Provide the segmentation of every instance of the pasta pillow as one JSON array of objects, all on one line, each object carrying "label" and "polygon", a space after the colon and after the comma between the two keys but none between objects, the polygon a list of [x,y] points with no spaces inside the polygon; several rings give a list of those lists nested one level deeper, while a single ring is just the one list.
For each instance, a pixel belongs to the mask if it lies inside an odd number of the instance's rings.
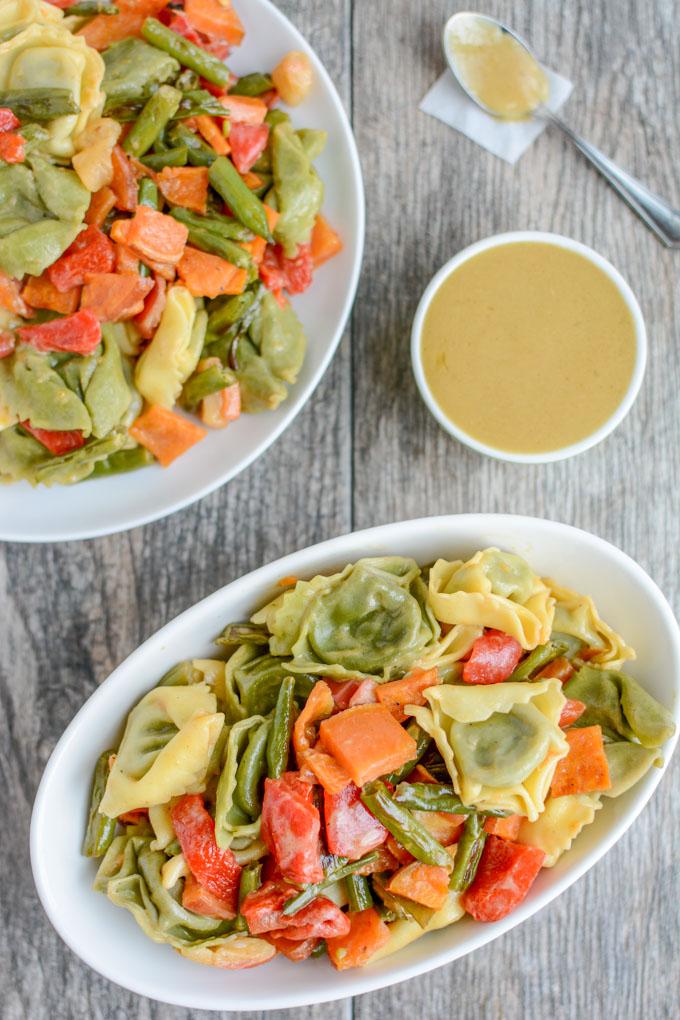
[{"label": "pasta pillow", "polygon": [[564,852],[568,850],[584,827],[592,822],[596,812],[601,806],[599,794],[577,794],[558,797],[549,797],[546,801],[544,810],[536,820],[523,819],[516,842],[540,848],[546,853],[543,867],[553,867]]},{"label": "pasta pillow", "polygon": [[120,747],[109,776],[100,808],[102,814],[113,817],[137,808],[164,804],[172,798],[187,793],[200,792],[203,788],[214,748],[224,723],[224,714],[216,712],[216,697],[204,683],[188,686],[158,687],[149,692],[130,713]]},{"label": "pasta pillow", "polygon": [[63,17],[63,10],[44,0],[5,0],[0,6],[0,32],[5,39],[10,38],[13,31],[17,34],[24,29],[33,24],[55,25],[59,23]]},{"label": "pasta pillow", "polygon": [[105,97],[101,89],[105,65],[99,54],[86,44],[85,40],[72,34],[57,24],[38,23],[31,25],[0,45],[0,90],[36,88],[54,88],[65,89],[71,94],[79,112],[58,117],[46,125],[49,135],[46,148],[53,156],[70,157],[75,152],[74,137],[84,130],[90,116],[101,114]]},{"label": "pasta pillow", "polygon": [[520,556],[493,548],[476,553],[468,562],[438,560],[430,570],[429,585],[429,602],[438,620],[447,624],[483,627],[497,629],[515,638],[524,649],[530,650],[549,639],[553,622],[554,602],[549,589]]},{"label": "pasta pillow", "polygon": [[597,653],[589,661],[593,664],[605,666],[611,669],[620,669],[625,661],[635,659],[636,653],[620,636],[601,619],[591,598],[560,586],[550,579],[545,580],[555,601],[553,628],[555,632],[570,635],[579,639],[590,648],[597,649]]},{"label": "pasta pillow", "polygon": [[464,803],[482,810],[502,810],[535,820],[543,809],[557,762],[568,754],[568,745],[558,723],[565,700],[559,680],[549,679],[532,683],[505,683],[486,686],[442,685],[424,691],[428,707],[407,706],[407,711],[434,739],[450,773],[454,787]]},{"label": "pasta pillow", "polygon": [[335,575],[303,581],[252,617],[252,623],[266,624],[271,633],[270,648],[273,655],[293,655],[293,661],[286,664],[290,671],[324,675],[341,679],[360,676],[390,675],[394,671],[407,668],[439,637],[439,627],[427,603],[427,591],[420,577],[420,569],[413,559],[398,557],[385,557],[361,560]]}]

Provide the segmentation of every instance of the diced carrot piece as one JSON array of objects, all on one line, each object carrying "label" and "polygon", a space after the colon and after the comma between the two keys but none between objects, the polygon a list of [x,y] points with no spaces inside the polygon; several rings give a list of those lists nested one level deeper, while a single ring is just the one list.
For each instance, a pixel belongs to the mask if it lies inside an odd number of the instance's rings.
[{"label": "diced carrot piece", "polygon": [[293,734],[293,745],[299,767],[302,767],[302,759],[312,748],[316,741],[316,724],[331,715],[335,706],[329,686],[321,679],[315,685],[310,693],[304,706],[294,725]]},{"label": "diced carrot piece", "polygon": [[522,820],[522,815],[511,815],[505,818],[497,817],[488,817],[485,822],[484,826],[485,832],[510,840],[515,840],[518,836]]},{"label": "diced carrot piece", "polygon": [[115,196],[115,205],[119,210],[132,212],[136,209],[138,202],[138,188],[136,175],[128,157],[120,145],[116,145],[112,151],[111,158],[113,170],[113,175],[110,187]]},{"label": "diced carrot piece", "polygon": [[568,698],[562,709],[558,725],[562,728],[567,728],[577,721],[587,708],[586,704],[580,700]]},{"label": "diced carrot piece", "polygon": [[564,734],[569,746],[569,754],[557,763],[551,786],[551,793],[553,797],[607,790],[611,787],[608,762],[605,754],[601,727],[599,725],[569,730]]},{"label": "diced carrot piece", "polygon": [[247,280],[247,273],[245,269],[238,268],[221,257],[187,246],[177,266],[178,274],[189,291],[196,297],[214,298],[220,295],[230,295],[242,293],[245,288]]},{"label": "diced carrot piece", "polygon": [[244,28],[238,15],[231,5],[223,4],[216,0],[185,0],[184,7],[187,18],[196,29],[204,34],[226,40],[231,46],[238,46],[242,41],[244,34]]},{"label": "diced carrot piece", "polygon": [[81,300],[81,308],[91,310],[102,322],[116,322],[131,318],[143,311],[145,298],[153,287],[153,280],[129,273],[122,274],[112,273],[92,274],[83,288]]},{"label": "diced carrot piece", "polygon": [[231,902],[221,897],[217,896],[199,882],[190,872],[186,877],[182,894],[182,906],[189,911],[206,916],[224,920],[231,920],[236,916]]},{"label": "diced carrot piece", "polygon": [[169,0],[115,0],[119,13],[115,15],[97,15],[86,23],[76,34],[83,37],[89,45],[98,50],[104,50],[112,44],[132,36],[138,36],[146,18],[155,16],[168,5]]},{"label": "diced carrot piece", "polygon": [[340,792],[351,783],[350,776],[335,760],[332,756],[321,750],[311,749],[305,756],[304,761],[305,767],[311,770],[324,790],[330,794],[336,794]]},{"label": "diced carrot piece", "polygon": [[447,846],[458,841],[465,825],[466,816],[447,812],[414,811],[413,813],[434,838],[443,845]]},{"label": "diced carrot piece", "polygon": [[267,243],[266,239],[256,236],[251,241],[241,242],[241,247],[247,252],[248,252],[256,265],[260,265],[264,256]]},{"label": "diced carrot piece", "polygon": [[141,445],[150,451],[163,466],[167,466],[207,435],[206,431],[192,422],[158,405],[150,405],[136,420],[129,429],[130,435]]},{"label": "diced carrot piece", "polygon": [[407,865],[415,860],[414,856],[405,848],[391,835],[386,839],[386,845],[390,853],[400,866]]},{"label": "diced carrot piece", "polygon": [[477,872],[471,885],[462,895],[461,902],[466,911],[480,922],[492,922],[504,918],[525,899],[543,864],[546,855],[542,849],[515,843],[492,834],[487,838]]},{"label": "diced carrot piece", "polygon": [[203,423],[213,428],[222,428],[240,417],[242,404],[240,387],[238,381],[216,393],[209,395],[201,400],[200,417]]},{"label": "diced carrot piece", "polygon": [[219,98],[220,104],[225,107],[225,116],[229,117],[231,121],[256,125],[263,123],[268,110],[266,104],[258,97],[227,95]]},{"label": "diced carrot piece", "polygon": [[228,155],[230,151],[229,142],[214,119],[210,116],[206,115],[197,115],[196,122],[199,131],[207,143],[220,155]]},{"label": "diced carrot piece", "polygon": [[284,103],[295,106],[304,100],[310,92],[313,81],[313,71],[310,59],[304,51],[292,50],[285,55],[273,70],[271,76],[274,85]]},{"label": "diced carrot piece", "polygon": [[317,268],[340,252],[343,246],[340,237],[320,213],[315,221],[311,237],[311,253],[314,264]]},{"label": "diced carrot piece", "polygon": [[149,818],[148,808],[136,808],[123,813],[118,816],[118,821],[124,825],[136,825]]},{"label": "diced carrot piece", "polygon": [[159,324],[165,306],[167,285],[166,280],[157,275],[154,280],[154,285],[145,299],[143,310],[134,319],[135,324],[141,336],[145,339],[151,339]]},{"label": "diced carrot piece", "polygon": [[113,240],[127,244],[145,261],[149,259],[162,263],[174,265],[181,259],[188,236],[188,228],[171,217],[143,205],[138,205],[131,220],[116,220],[111,227],[111,236]]},{"label": "diced carrot piece", "polygon": [[263,203],[267,222],[270,232],[273,232],[281,215],[279,211],[274,209],[265,203]]},{"label": "diced carrot piece", "polygon": [[561,683],[566,683],[574,673],[574,669],[570,661],[563,657],[559,657],[542,669],[537,675],[535,679],[544,679],[555,678],[559,679]]},{"label": "diced carrot piece", "polygon": [[320,723],[320,737],[322,745],[346,770],[357,786],[361,787],[366,783],[398,768],[416,755],[416,742],[398,723],[388,709],[378,703],[352,707]]},{"label": "diced carrot piece", "polygon": [[241,175],[243,180],[247,187],[253,190],[261,186],[262,180],[259,175],[251,171],[247,171]]},{"label": "diced carrot piece", "polygon": [[449,886],[449,872],[447,868],[414,861],[393,874],[386,885],[387,890],[435,910],[441,909],[448,896]]},{"label": "diced carrot piece", "polygon": [[78,308],[80,303],[81,287],[77,286],[63,292],[56,288],[44,272],[40,277],[27,276],[27,281],[22,291],[22,297],[31,307],[51,310],[64,315],[73,314]]},{"label": "diced carrot piece", "polygon": [[407,717],[403,707],[408,704],[419,706],[426,705],[426,700],[423,692],[427,689],[441,683],[436,667],[428,670],[415,669],[402,679],[378,685],[375,692],[378,702],[388,708],[399,722],[404,721]]},{"label": "diced carrot piece", "polygon": [[0,270],[0,307],[10,311],[12,314],[24,317],[29,317],[31,312],[21,294],[19,282]]},{"label": "diced carrot piece", "polygon": [[390,929],[372,906],[362,911],[349,915],[350,929],[346,935],[327,939],[327,951],[332,964],[338,970],[343,970],[364,965],[383,946],[390,940]]},{"label": "diced carrot piece", "polygon": [[117,273],[139,275],[140,263],[138,255],[126,244],[118,242],[115,245],[115,269]]},{"label": "diced carrot piece", "polygon": [[199,213],[205,213],[207,206],[208,184],[208,169],[204,167],[165,167],[160,174],[155,175],[155,182],[163,195],[169,203],[180,206]]},{"label": "diced carrot piece", "polygon": [[110,187],[106,186],[93,194],[87,211],[85,217],[85,222],[90,225],[101,227],[108,215],[116,205],[116,196]]}]

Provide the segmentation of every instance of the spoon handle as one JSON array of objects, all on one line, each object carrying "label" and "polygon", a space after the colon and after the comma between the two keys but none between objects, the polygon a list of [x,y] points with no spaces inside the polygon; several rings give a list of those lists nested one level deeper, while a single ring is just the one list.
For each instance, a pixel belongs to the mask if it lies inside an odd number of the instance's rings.
[{"label": "spoon handle", "polygon": [[661,240],[669,248],[680,248],[680,210],[675,209],[667,202],[621,168],[595,147],[576,134],[569,126],[552,112],[544,108],[540,114],[559,128],[606,179],[633,210]]}]

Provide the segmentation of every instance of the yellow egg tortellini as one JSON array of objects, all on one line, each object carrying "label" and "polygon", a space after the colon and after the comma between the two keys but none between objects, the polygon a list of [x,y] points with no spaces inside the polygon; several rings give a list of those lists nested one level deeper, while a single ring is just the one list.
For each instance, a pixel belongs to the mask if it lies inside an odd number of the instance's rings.
[{"label": "yellow egg tortellini", "polygon": [[591,598],[559,585],[549,579],[545,579],[555,603],[553,626],[554,631],[570,635],[579,639],[590,648],[597,649],[597,653],[589,660],[592,664],[604,666],[610,669],[619,670],[624,662],[636,658],[636,653],[618,634],[601,619]]},{"label": "yellow egg tortellini", "polygon": [[425,690],[428,707],[408,706],[406,710],[434,739],[447,767],[455,789],[465,803],[481,810],[502,810],[535,820],[543,809],[557,762],[568,754],[568,745],[558,723],[565,700],[559,680],[549,679],[532,683],[507,683],[491,685],[443,685]]},{"label": "yellow egg tortellini", "polygon": [[554,602],[549,589],[520,556],[490,548],[476,553],[468,562],[438,560],[430,570],[429,585],[429,602],[438,620],[450,624],[494,628],[512,636],[526,649],[530,650],[549,639],[553,622]]},{"label": "yellow egg tortellini", "polygon": [[4,40],[21,31],[33,24],[58,25],[63,18],[63,10],[44,0],[4,0],[0,5],[0,38]]},{"label": "yellow egg tortellini", "polygon": [[446,901],[442,907],[434,913],[424,928],[416,920],[404,919],[396,920],[388,925],[390,932],[390,938],[370,959],[371,963],[376,962],[401,950],[428,932],[443,928],[461,919],[465,913],[459,893],[450,892]]},{"label": "yellow egg tortellini", "polygon": [[208,317],[204,311],[197,312],[195,300],[185,287],[176,284],[168,290],[166,302],[160,322],[152,341],[138,360],[135,371],[135,385],[144,398],[151,403],[170,408],[174,405],[181,392],[182,387],[197,365],[203,344]]},{"label": "yellow egg tortellini", "polygon": [[600,795],[596,794],[576,794],[557,797],[547,797],[544,810],[536,820],[523,819],[516,841],[520,843],[543,849],[546,855],[543,867],[553,867],[564,852],[569,850],[574,840],[586,825],[590,824],[601,806]]},{"label": "yellow egg tortellini", "polygon": [[73,35],[58,24],[37,24],[31,25],[0,45],[0,89],[56,88],[69,90],[80,112],[62,116],[48,122],[46,126],[49,136],[45,146],[51,154],[60,157],[71,157],[75,151],[74,138],[84,130],[90,117],[101,113],[104,101],[101,85],[104,73],[104,64],[101,56],[80,37]]},{"label": "yellow egg tortellini", "polygon": [[118,753],[110,773],[100,808],[102,814],[113,817],[135,808],[166,804],[172,797],[202,791],[214,748],[224,725],[224,715],[216,711],[216,697],[204,683],[185,686],[155,688],[146,695],[130,713]]}]

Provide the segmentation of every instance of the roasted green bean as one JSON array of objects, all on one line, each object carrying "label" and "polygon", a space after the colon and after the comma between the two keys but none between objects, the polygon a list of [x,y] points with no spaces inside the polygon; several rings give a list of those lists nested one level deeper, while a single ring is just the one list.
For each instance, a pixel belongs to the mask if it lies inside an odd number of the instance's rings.
[{"label": "roasted green bean", "polygon": [[295,687],[295,678],[291,676],[283,679],[280,686],[267,748],[267,755],[268,777],[273,778],[278,778],[286,771],[288,764],[290,742],[295,716],[295,705],[294,701]]},{"label": "roasted green bean", "polygon": [[71,90],[64,88],[37,87],[33,88],[5,90],[0,91],[0,107],[11,109],[20,120],[47,121],[66,115],[76,114],[80,112],[80,108],[74,98]]},{"label": "roasted green bean", "polygon": [[285,916],[290,916],[295,914],[314,900],[325,889],[353,873],[361,870],[367,865],[373,863],[377,858],[376,852],[372,852],[357,861],[349,862],[343,858],[335,858],[335,863],[328,870],[325,877],[321,882],[308,885],[297,895],[286,902],[282,911]]},{"label": "roasted green bean", "polygon": [[200,229],[207,229],[230,240],[243,241],[252,240],[254,236],[252,232],[232,218],[215,213],[205,215],[199,214],[177,206],[173,211],[173,217],[188,226],[194,226]]},{"label": "roasted green bean", "polygon": [[115,15],[119,13],[119,9],[115,4],[106,2],[101,2],[101,0],[84,0],[64,9],[65,16],[90,17],[98,15]]},{"label": "roasted green bean", "polygon": [[[450,813],[468,815],[479,812],[473,807],[463,803],[450,785],[422,782],[410,783],[402,782],[397,787],[393,795],[395,800],[400,804],[411,809],[427,811],[440,811]],[[484,813],[500,817],[506,817],[507,813],[499,810],[491,810]]]},{"label": "roasted green bean", "polygon": [[567,643],[552,641],[538,646],[523,659],[508,678],[508,682],[513,682],[529,680],[537,671],[543,668],[567,651]]},{"label": "roasted green bean", "polygon": [[395,786],[407,777],[412,771],[425,754],[432,741],[432,737],[413,720],[405,727],[407,733],[416,741],[416,753],[415,757],[396,770],[385,777],[385,780]]},{"label": "roasted green bean", "polygon": [[226,625],[216,642],[217,644],[229,646],[241,644],[245,643],[263,645],[268,644],[270,635],[264,627],[246,622],[236,622]]},{"label": "roasted green bean", "polygon": [[487,834],[484,829],[485,816],[480,814],[468,815],[463,832],[457,846],[453,870],[450,881],[450,888],[455,891],[461,892],[468,888],[474,879],[484,846]]},{"label": "roasted green bean", "polygon": [[178,108],[182,95],[180,91],[168,85],[162,85],[147,102],[138,118],[124,140],[123,147],[128,154],[138,158],[144,155],[152,146],[155,141],[162,133],[170,119]]},{"label": "roasted green bean", "polygon": [[210,168],[209,174],[210,184],[226,202],[234,217],[259,236],[272,241],[263,204],[250,190],[230,160],[223,156],[219,156]]},{"label": "roasted green bean", "polygon": [[187,216],[187,210],[176,207],[172,209],[170,214],[176,219],[186,225],[189,231],[189,242],[197,248],[220,256],[238,267],[248,269],[253,265],[252,257],[237,243],[224,235],[219,224],[211,227],[211,220],[207,217],[199,224],[201,217],[191,213]]},{"label": "roasted green bean", "polygon": [[102,857],[113,840],[117,822],[116,818],[110,818],[99,813],[99,806],[104,794],[109,773],[109,757],[116,752],[110,750],[101,753],[94,770],[91,791],[90,806],[86,831],[82,848],[82,855],[89,857]]},{"label": "roasted green bean", "polygon": [[[239,891],[239,910],[247,894],[257,890],[261,884],[261,877],[262,865],[259,861],[245,866],[241,871]],[[234,924],[235,931],[247,931],[248,929],[245,917],[239,912]]]},{"label": "roasted green bean", "polygon": [[234,799],[236,803],[248,816],[254,820],[259,816],[261,808],[260,789],[260,783],[266,774],[267,766],[267,744],[272,720],[267,719],[253,730],[249,738],[247,747],[239,763],[236,778],[236,787],[234,793]]},{"label": "roasted green bean", "polygon": [[168,149],[161,152],[149,154],[141,158],[141,162],[146,166],[155,171],[161,170],[165,167],[175,167],[186,166],[188,159],[189,150],[184,146]]},{"label": "roasted green bean", "polygon": [[130,449],[120,450],[111,454],[106,458],[95,463],[91,477],[102,477],[119,474],[140,469],[156,462],[155,458],[146,448],[140,446]]},{"label": "roasted green bean", "polygon": [[142,36],[147,42],[178,60],[182,65],[189,68],[208,81],[222,87],[228,87],[232,75],[224,63],[198,46],[164,26],[161,22],[154,18],[147,18],[142,25]]},{"label": "roasted green bean", "polygon": [[247,290],[242,293],[229,298],[209,313],[208,328],[209,333],[218,334],[241,319],[254,303],[257,295],[255,290]]},{"label": "roasted green bean", "polygon": [[180,400],[181,404],[189,410],[195,409],[205,397],[222,390],[236,382],[236,377],[231,370],[216,365],[212,365],[207,368],[194,374],[187,382],[183,389]]},{"label": "roasted green bean", "polygon": [[376,781],[367,785],[361,792],[361,800],[373,815],[383,824],[399,843],[417,859],[424,863],[450,867],[451,859],[447,852],[434,838],[426,828],[404,807],[392,798],[383,782]]},{"label": "roasted green bean", "polygon": [[371,894],[369,881],[365,876],[354,873],[347,875],[345,880],[350,913],[356,913],[373,906],[373,898]]},{"label": "roasted green bean", "polygon": [[159,206],[159,193],[156,184],[149,178],[142,178],[139,184],[138,191],[138,201],[140,205],[144,205],[157,210]]},{"label": "roasted green bean", "polygon": [[229,91],[230,95],[237,95],[255,97],[259,96],[273,88],[273,83],[271,77],[266,74],[255,72],[241,77]]}]

